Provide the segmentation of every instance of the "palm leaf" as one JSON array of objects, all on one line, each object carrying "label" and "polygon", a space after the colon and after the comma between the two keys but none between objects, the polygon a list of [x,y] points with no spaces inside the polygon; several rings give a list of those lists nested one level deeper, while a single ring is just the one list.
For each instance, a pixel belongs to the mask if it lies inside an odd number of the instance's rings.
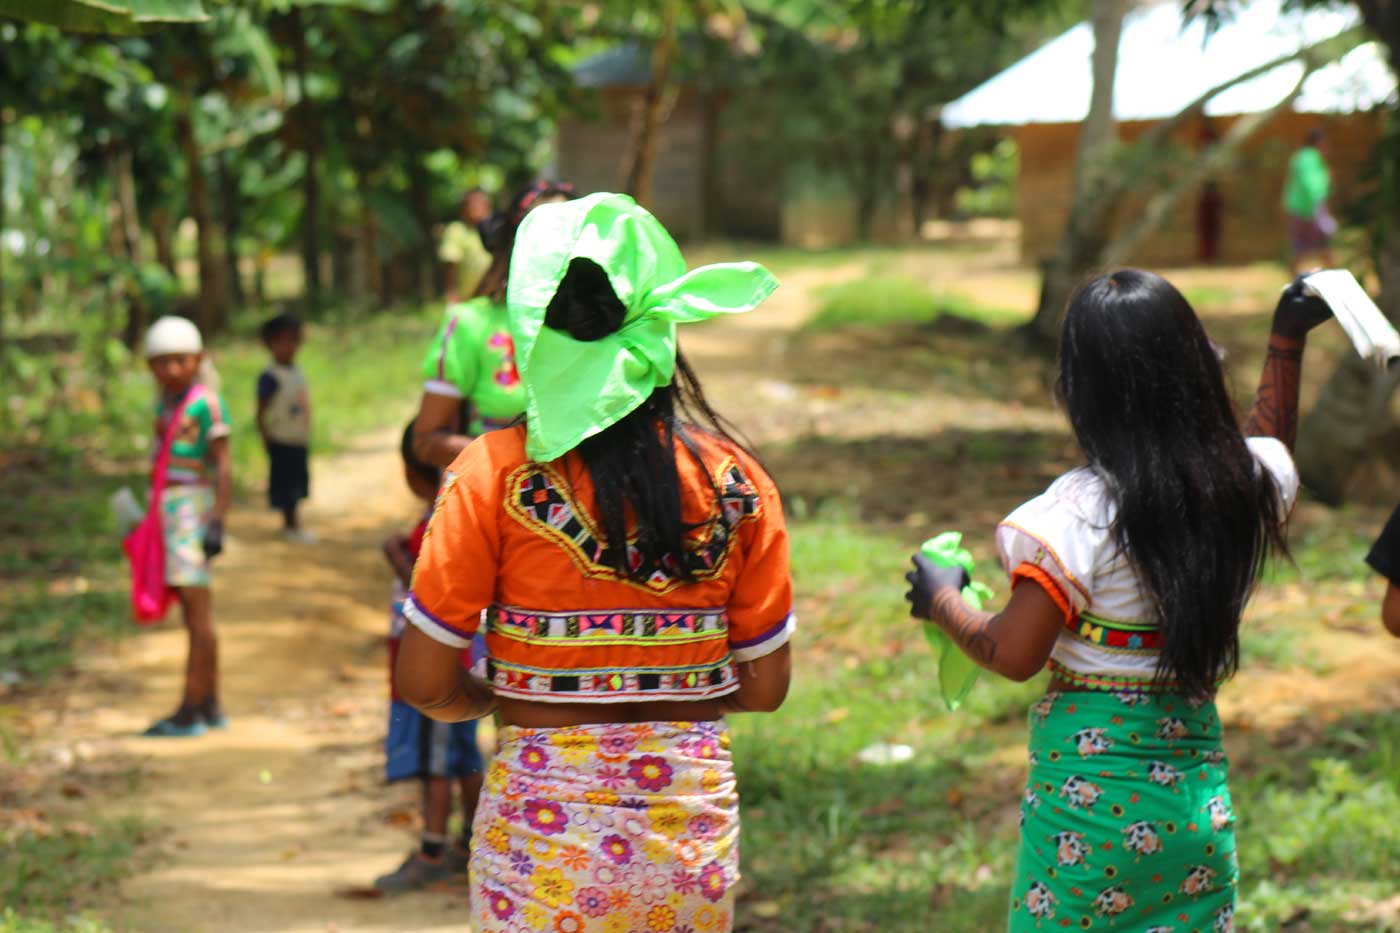
[{"label": "palm leaf", "polygon": [[149,24],[172,22],[201,22],[209,19],[200,0],[0,0],[0,17],[8,17],[24,21],[46,23],[67,31],[124,34],[140,32]]}]

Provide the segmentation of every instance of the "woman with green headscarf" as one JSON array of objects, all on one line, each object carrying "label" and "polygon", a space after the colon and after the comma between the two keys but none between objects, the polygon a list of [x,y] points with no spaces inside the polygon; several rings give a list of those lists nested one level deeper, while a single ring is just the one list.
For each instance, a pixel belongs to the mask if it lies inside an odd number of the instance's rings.
[{"label": "woman with green headscarf", "polygon": [[[510,269],[510,323],[526,397],[527,424],[487,434],[467,447],[449,468],[417,565],[397,671],[406,698],[429,716],[453,722],[499,710],[503,726],[474,826],[471,871],[475,920],[481,930],[730,930],[738,865],[738,802],[724,714],[776,710],[787,693],[792,616],[786,533],[778,491],[759,463],[725,431],[676,347],[676,324],[755,309],[777,285],[765,269],[748,262],[686,270],[679,250],[659,222],[625,195],[598,194],[534,210],[520,228]],[[483,680],[463,676],[456,657],[483,626],[488,652]]]}]

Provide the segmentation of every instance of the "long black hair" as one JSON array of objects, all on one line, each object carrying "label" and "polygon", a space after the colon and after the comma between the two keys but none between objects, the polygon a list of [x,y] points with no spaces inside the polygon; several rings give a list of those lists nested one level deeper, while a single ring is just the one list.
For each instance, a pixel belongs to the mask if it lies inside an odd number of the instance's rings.
[{"label": "long black hair", "polygon": [[[688,542],[692,533],[710,522],[687,523],[683,516],[682,485],[676,459],[683,453],[700,466],[714,498],[715,534],[726,535],[733,530],[720,502],[721,492],[702,456],[694,431],[704,432],[742,450],[730,424],[715,411],[706,398],[701,383],[683,355],[677,354],[675,375],[670,385],[658,387],[642,405],[603,431],[582,441],[575,450],[588,472],[594,489],[595,511],[605,544],[602,562],[625,577],[642,583],[658,570],[675,579],[694,583],[705,564]],[[602,268],[589,259],[574,258],[547,310],[544,324],[583,342],[597,340],[620,329],[626,312]]]},{"label": "long black hair", "polygon": [[1151,602],[1164,639],[1157,676],[1191,696],[1207,695],[1239,666],[1239,619],[1270,552],[1286,552],[1284,508],[1272,477],[1256,463],[1242,436],[1220,362],[1198,317],[1184,297],[1167,280],[1147,271],[1126,268],[1090,281],[1070,300],[1061,335],[1058,388],[1080,446],[1092,467],[1110,484],[1118,509],[1111,529],[1116,544],[1132,563]]},{"label": "long black hair", "polygon": [[567,182],[542,180],[533,183],[517,192],[504,210],[496,212],[478,225],[478,232],[484,246],[491,255],[491,262],[475,288],[473,297],[489,297],[498,302],[504,300],[508,281],[509,266],[517,231],[521,223],[532,208],[547,199],[558,197],[569,199],[574,197],[574,187]]}]

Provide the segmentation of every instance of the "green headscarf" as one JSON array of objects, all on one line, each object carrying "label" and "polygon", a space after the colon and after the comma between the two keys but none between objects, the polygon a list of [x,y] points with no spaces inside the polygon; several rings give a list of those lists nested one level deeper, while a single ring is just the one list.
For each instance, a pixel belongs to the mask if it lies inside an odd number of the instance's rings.
[{"label": "green headscarf", "polygon": [[[676,367],[676,324],[700,321],[717,315],[752,311],[772,293],[778,283],[762,266],[749,262],[708,265],[687,273],[681,251],[661,224],[627,195],[598,193],[572,201],[539,206],[529,213],[517,232],[510,269],[507,301],[518,369],[526,389],[527,455],[538,462],[554,460],[637,409],[659,387],[670,384]],[[596,341],[580,341],[544,325],[546,310],[575,258],[590,259],[603,269],[626,312],[621,329]]]}]

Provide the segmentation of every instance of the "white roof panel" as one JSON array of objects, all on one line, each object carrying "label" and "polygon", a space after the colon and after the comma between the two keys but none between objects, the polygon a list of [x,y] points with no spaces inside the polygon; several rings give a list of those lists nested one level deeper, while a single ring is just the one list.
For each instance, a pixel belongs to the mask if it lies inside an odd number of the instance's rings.
[{"label": "white roof panel", "polygon": [[[1204,19],[1184,20],[1179,0],[1171,0],[1131,11],[1124,21],[1114,93],[1114,114],[1119,121],[1164,119],[1177,113],[1203,93],[1244,72],[1344,32],[1360,21],[1351,3],[1306,10],[1283,10],[1283,0],[1253,0],[1207,38]],[[1082,22],[941,110],[941,119],[947,127],[1081,122],[1087,114],[1092,87],[1091,62],[1093,39],[1091,25]],[[1362,46],[1310,76],[1292,107],[1299,112],[1343,113],[1369,109],[1394,97],[1397,82],[1374,43]],[[1207,103],[1206,114],[1220,116],[1257,112],[1274,106],[1290,92],[1304,66],[1295,61],[1225,91]]]}]

